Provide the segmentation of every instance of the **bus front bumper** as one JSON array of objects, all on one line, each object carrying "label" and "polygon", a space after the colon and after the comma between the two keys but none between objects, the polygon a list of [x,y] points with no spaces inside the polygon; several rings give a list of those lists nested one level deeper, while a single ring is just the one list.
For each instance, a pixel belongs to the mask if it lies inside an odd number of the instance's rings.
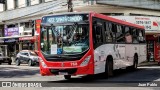
[{"label": "bus front bumper", "polygon": [[82,67],[42,67],[40,64],[40,72],[42,76],[58,75],[84,75],[93,74],[93,69],[94,68],[90,67],[90,65],[89,65]]}]

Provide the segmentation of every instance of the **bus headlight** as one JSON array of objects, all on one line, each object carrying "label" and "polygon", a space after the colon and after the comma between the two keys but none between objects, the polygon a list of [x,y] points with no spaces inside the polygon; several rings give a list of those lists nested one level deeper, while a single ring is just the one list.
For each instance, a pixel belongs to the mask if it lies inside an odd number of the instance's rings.
[{"label": "bus headlight", "polygon": [[91,57],[91,54],[89,57],[88,55],[80,65],[81,66],[86,66],[88,63]]},{"label": "bus headlight", "polygon": [[47,66],[43,60],[43,59],[39,57],[40,62],[42,66],[43,67],[47,67]]}]

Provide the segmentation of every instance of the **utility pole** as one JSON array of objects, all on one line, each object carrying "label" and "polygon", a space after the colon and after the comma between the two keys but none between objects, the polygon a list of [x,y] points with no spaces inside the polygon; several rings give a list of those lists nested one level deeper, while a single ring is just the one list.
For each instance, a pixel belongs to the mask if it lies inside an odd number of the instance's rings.
[{"label": "utility pole", "polygon": [[72,0],[68,0],[67,2],[68,6],[68,12],[73,12],[73,5]]}]

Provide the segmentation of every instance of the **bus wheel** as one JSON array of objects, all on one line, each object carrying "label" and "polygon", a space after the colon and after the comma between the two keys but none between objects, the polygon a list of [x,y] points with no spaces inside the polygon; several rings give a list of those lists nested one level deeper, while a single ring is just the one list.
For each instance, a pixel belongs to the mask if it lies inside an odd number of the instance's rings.
[{"label": "bus wheel", "polygon": [[71,75],[64,75],[64,78],[68,80],[71,79]]},{"label": "bus wheel", "polygon": [[113,62],[112,58],[108,58],[110,59],[107,59],[105,69],[105,75],[107,75],[107,77],[113,76]]},{"label": "bus wheel", "polygon": [[134,59],[133,66],[131,68],[132,70],[136,70],[138,65],[138,56],[136,55],[135,54]]}]

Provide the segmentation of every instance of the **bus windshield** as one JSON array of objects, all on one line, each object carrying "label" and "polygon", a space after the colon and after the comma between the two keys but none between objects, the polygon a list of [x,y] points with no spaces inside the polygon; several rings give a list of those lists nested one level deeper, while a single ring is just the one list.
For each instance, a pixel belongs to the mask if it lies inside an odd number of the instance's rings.
[{"label": "bus windshield", "polygon": [[41,29],[41,50],[45,55],[58,54],[79,54],[85,52],[89,47],[89,24],[87,23],[69,23],[68,25],[60,23],[59,24],[47,26],[43,25]]}]

